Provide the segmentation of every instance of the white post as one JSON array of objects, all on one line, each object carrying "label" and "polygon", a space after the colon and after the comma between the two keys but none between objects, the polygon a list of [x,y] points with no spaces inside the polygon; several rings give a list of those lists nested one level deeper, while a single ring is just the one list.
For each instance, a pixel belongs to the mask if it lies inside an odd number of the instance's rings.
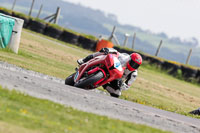
[{"label": "white post", "polygon": [[192,49],[190,49],[187,59],[185,64],[188,64],[192,53]]},{"label": "white post", "polygon": [[60,7],[58,7],[55,15],[54,23],[57,24],[58,24],[58,20],[60,15],[60,11],[61,11]]},{"label": "white post", "polygon": [[110,42],[114,36],[115,30],[116,30],[116,26],[114,26],[110,37],[108,39]]},{"label": "white post", "polygon": [[113,34],[113,38],[117,45],[121,45],[120,44],[116,36],[114,35],[116,34]]},{"label": "white post", "polygon": [[43,7],[43,5],[41,5],[37,16],[36,18],[39,18]]},{"label": "white post", "polygon": [[161,40],[159,45],[155,54],[155,56],[159,56],[157,55],[159,54],[162,43],[162,40]]},{"label": "white post", "polygon": [[29,16],[31,16],[33,7],[34,5],[35,0],[32,0],[32,2],[29,13]]},{"label": "white post", "polygon": [[18,52],[20,41],[21,36],[21,32],[23,27],[24,20],[16,18],[14,18],[15,20],[15,24],[13,28],[13,31],[10,42],[9,42],[8,46],[11,50],[17,54]]},{"label": "white post", "polygon": [[136,33],[134,33],[132,44],[132,49],[134,50],[135,45]]},{"label": "white post", "polygon": [[122,46],[126,47],[128,40],[128,38],[130,35],[126,33],[124,36],[125,36],[124,45]]},{"label": "white post", "polygon": [[13,11],[16,4],[16,0],[14,0],[11,10]]}]

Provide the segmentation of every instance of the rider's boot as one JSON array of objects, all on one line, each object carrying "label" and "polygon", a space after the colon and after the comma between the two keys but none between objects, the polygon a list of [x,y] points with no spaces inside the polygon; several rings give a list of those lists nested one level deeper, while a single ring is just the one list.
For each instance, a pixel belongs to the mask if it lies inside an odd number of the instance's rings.
[{"label": "rider's boot", "polygon": [[87,62],[88,61],[93,58],[93,55],[88,55],[88,56],[82,59],[78,59],[77,62],[79,65],[83,65],[82,64]]},{"label": "rider's boot", "polygon": [[108,85],[103,85],[103,88],[107,90],[110,94],[112,97],[117,97],[118,98],[121,94],[121,90],[119,89],[115,89]]}]

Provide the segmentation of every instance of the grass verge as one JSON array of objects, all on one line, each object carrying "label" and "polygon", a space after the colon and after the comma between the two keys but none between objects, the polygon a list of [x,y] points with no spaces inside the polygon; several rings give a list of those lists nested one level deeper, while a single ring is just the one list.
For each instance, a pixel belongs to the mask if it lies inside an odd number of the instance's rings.
[{"label": "grass verge", "polygon": [[132,132],[137,133],[165,133],[163,131],[146,126],[142,125],[125,122],[118,120],[111,119],[107,117],[103,116],[99,116],[94,114],[82,112],[74,109],[70,107],[65,107],[62,105],[51,102],[47,100],[43,100],[31,97],[32,96],[25,95],[16,91],[10,91],[1,87],[0,88],[0,132],[13,133],[19,132],[22,133],[54,133],[111,133],[109,132],[122,133]]}]

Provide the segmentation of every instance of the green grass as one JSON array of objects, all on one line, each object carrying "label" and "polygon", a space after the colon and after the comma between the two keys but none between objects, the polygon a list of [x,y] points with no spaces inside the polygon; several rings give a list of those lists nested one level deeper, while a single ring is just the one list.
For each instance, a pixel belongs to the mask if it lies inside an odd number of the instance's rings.
[{"label": "green grass", "polygon": [[152,128],[142,125],[125,122],[118,120],[111,119],[107,117],[79,111],[74,109],[70,107],[65,107],[62,105],[51,102],[47,100],[43,100],[31,97],[32,96],[25,95],[16,91],[10,91],[1,87],[0,88],[0,132],[14,133],[16,132],[25,133],[29,132],[30,133],[67,133],[65,132],[72,133],[108,133],[112,132],[117,133],[125,133],[129,132],[140,133],[164,133],[164,131]]},{"label": "green grass", "polygon": [[[186,115],[190,115],[187,113],[200,107],[200,96],[199,98],[200,90],[200,85],[189,83],[171,76],[162,71],[155,67],[144,63],[139,70],[138,78],[128,91],[122,92],[121,98],[139,103],[161,109],[179,113]],[[73,73],[74,69],[77,65],[76,60],[84,57],[93,52],[85,50],[76,46],[62,42],[61,43],[65,45],[58,45],[55,43],[60,41],[53,42],[28,33],[28,30],[22,32],[21,44],[20,45],[19,54],[17,55],[7,50],[0,49],[0,60],[28,69],[54,76],[64,79],[69,75]],[[44,35],[37,34],[44,37]],[[200,117],[192,116],[198,118]]]},{"label": "green grass", "polygon": [[178,79],[167,74],[167,72],[161,70],[161,69],[148,65],[144,65],[140,70],[139,72],[139,76],[137,80],[132,86],[132,88],[128,91],[124,92],[121,98],[131,101],[150,106],[164,110],[174,112],[185,115],[190,116],[197,118],[200,118],[199,116],[190,115],[188,112],[189,112],[200,107],[200,100],[199,96],[200,90],[200,85],[198,84],[194,84],[186,82],[183,80]]}]

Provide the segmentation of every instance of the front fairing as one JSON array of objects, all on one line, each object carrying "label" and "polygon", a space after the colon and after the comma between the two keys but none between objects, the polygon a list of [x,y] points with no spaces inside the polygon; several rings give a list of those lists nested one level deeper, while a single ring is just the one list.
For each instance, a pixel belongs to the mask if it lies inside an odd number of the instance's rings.
[{"label": "front fairing", "polygon": [[101,55],[96,57],[81,65],[78,70],[75,76],[74,77],[74,82],[78,82],[86,71],[90,68],[94,66],[96,67],[100,67],[102,68],[101,70],[105,72],[103,73],[106,73],[103,81],[96,86],[100,86],[112,81],[116,79],[122,78],[125,67],[124,69],[118,59],[118,54],[109,54],[107,55]]},{"label": "front fairing", "polygon": [[93,66],[96,66],[100,64],[105,64],[105,61],[106,55],[102,55],[98,56],[81,65],[78,70],[77,73],[77,75],[75,79],[74,77],[74,82],[76,82],[83,76],[84,72]]}]

